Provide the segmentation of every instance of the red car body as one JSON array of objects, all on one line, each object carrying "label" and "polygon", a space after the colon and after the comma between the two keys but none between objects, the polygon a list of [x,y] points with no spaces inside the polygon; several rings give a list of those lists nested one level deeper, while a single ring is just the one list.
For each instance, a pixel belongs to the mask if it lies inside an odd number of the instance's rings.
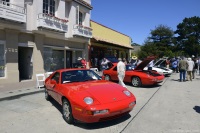
[{"label": "red car body", "polygon": [[[116,118],[128,113],[132,110],[136,103],[136,99],[134,95],[129,91],[125,88],[115,83],[108,81],[104,80],[97,74],[94,71],[86,69],[76,68],[78,69],[64,69],[56,71],[48,77],[45,81],[45,95],[46,99],[52,98],[56,100],[63,108],[63,116],[67,123],[71,124],[75,119],[82,122],[89,123],[104,121]],[[90,75],[90,78],[82,76],[84,72]],[[93,100],[92,104],[90,102]]]},{"label": "red car body", "polygon": [[[134,68],[130,65],[126,65],[126,68],[124,82],[128,82],[132,83],[133,86],[138,87],[144,85],[154,85],[160,83],[164,80],[164,75],[163,75],[151,70],[143,70],[149,63],[150,61],[154,59],[155,58],[149,57],[151,58],[147,58],[142,62],[135,68]],[[106,80],[117,81],[118,81],[117,67],[117,63],[112,63],[112,66],[109,68],[103,71],[103,75],[104,75]]]}]

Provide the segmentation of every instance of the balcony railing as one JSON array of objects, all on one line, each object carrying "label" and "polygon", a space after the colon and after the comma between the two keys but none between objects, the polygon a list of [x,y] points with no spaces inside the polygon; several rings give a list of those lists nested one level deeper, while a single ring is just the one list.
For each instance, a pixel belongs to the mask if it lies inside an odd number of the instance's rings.
[{"label": "balcony railing", "polygon": [[44,28],[60,32],[64,32],[66,33],[68,29],[68,25],[67,24],[68,20],[64,19],[61,19],[57,17],[53,16],[49,14],[41,13],[42,14],[38,14],[37,25],[38,28]]},{"label": "balcony railing", "polygon": [[92,29],[89,27],[88,27],[81,25],[74,25],[73,30],[73,35],[82,36],[88,38],[92,38]]},{"label": "balcony railing", "polygon": [[26,23],[26,9],[23,7],[18,6],[10,3],[9,2],[1,1],[0,2],[0,18],[6,19],[9,20],[16,21],[22,23]]}]

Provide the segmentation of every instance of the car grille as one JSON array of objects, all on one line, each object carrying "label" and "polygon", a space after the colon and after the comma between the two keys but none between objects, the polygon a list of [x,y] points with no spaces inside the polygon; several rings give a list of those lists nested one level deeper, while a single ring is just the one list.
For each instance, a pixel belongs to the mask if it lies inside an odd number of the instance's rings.
[{"label": "car grille", "polygon": [[128,111],[121,114],[118,114],[113,116],[102,118],[99,120],[99,122],[106,121],[118,118],[123,116],[129,113],[131,111]]}]

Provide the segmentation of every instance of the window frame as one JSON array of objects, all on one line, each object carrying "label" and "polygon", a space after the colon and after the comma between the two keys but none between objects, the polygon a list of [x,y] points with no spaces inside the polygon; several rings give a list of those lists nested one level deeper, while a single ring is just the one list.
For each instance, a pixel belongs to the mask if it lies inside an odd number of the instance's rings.
[{"label": "window frame", "polygon": [[3,62],[4,64],[5,65],[0,67],[1,70],[1,67],[4,67],[4,76],[2,77],[0,77],[0,79],[5,78],[6,78],[6,50],[5,41],[1,41],[0,39],[0,45],[4,45],[3,46],[4,51],[3,49],[4,53],[4,60],[3,58],[4,62]]},{"label": "window frame", "polygon": [[81,10],[79,6],[77,6],[76,11],[76,24],[79,25],[85,25],[85,18],[86,14],[85,16],[86,13]]},{"label": "window frame", "polygon": [[[43,11],[42,12],[46,14],[53,15],[51,16],[56,16],[57,12],[57,8],[58,2],[57,0],[43,0],[43,10],[42,8]],[[51,3],[52,2],[54,3]]]}]

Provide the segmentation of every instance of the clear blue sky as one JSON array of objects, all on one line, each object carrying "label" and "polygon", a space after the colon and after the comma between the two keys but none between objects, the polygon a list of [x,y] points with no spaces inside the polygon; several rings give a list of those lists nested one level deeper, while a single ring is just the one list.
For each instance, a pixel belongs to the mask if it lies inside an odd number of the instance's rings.
[{"label": "clear blue sky", "polygon": [[184,18],[188,18],[191,17],[196,16],[200,17],[200,0],[91,0],[93,8],[91,12],[91,19],[94,21],[131,37],[134,43],[143,44],[145,40],[150,34],[151,30],[156,29],[154,28],[160,25],[160,24],[165,25],[171,28],[175,31],[178,24],[182,22]]}]

